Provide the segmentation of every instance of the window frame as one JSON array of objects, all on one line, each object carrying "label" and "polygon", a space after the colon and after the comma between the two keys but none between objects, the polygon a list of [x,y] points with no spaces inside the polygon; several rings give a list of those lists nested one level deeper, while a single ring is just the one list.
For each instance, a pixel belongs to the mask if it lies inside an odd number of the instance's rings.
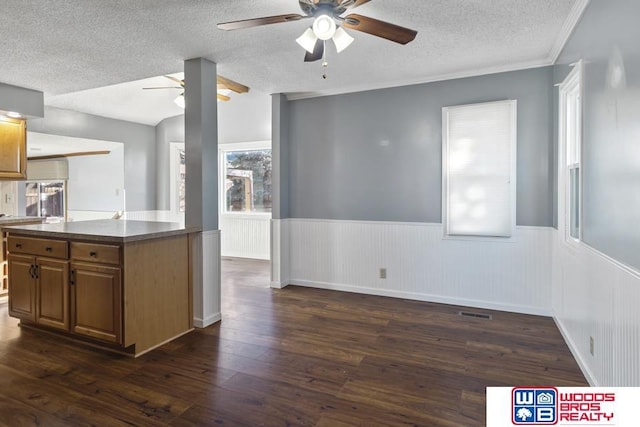
[{"label": "window frame", "polygon": [[226,179],[226,155],[228,152],[243,151],[249,151],[272,150],[272,144],[269,139],[264,141],[257,141],[219,144],[219,154],[218,158],[219,162],[219,212],[221,217],[226,216],[236,218],[240,218],[244,217],[251,218],[272,218],[272,212],[235,212],[226,210],[226,193],[224,188],[224,184]]},{"label": "window frame", "polygon": [[[558,131],[558,229],[565,244],[570,247],[576,248],[583,244],[583,226],[584,222],[583,201],[583,131],[584,117],[583,113],[584,73],[584,62],[580,60],[572,64],[573,68],[559,85],[558,112],[559,116]],[[577,168],[577,184],[578,188],[577,197],[578,215],[577,219],[578,227],[578,237],[571,236],[572,199],[571,172]],[[576,146],[569,147],[568,124],[572,96],[578,96],[575,119],[579,122],[575,124]],[[575,153],[575,161],[569,163],[569,152],[570,147]]]},{"label": "window frame", "polygon": [[[442,107],[442,215],[443,239],[478,241],[505,242],[511,242],[515,241],[517,196],[517,99],[508,99],[496,101]],[[510,215],[511,219],[510,230],[510,236],[468,235],[448,234],[449,221],[448,217],[449,207],[449,190],[448,167],[449,161],[448,157],[449,147],[449,112],[453,110],[468,107],[494,104],[498,103],[507,104],[511,107],[510,136],[510,178],[509,182],[510,186],[509,190],[510,194]]]},{"label": "window frame", "polygon": [[[28,180],[23,181],[25,194],[25,215],[32,218],[44,218],[46,222],[50,219],[54,221],[67,221],[68,212],[68,198],[67,179],[54,179],[32,180],[26,179]],[[57,183],[62,183],[62,190],[63,194],[62,199],[62,204],[63,216],[42,216],[41,213],[42,209],[41,188],[41,184],[54,184]],[[38,195],[38,201],[37,206],[38,216],[30,216],[26,215],[26,184],[36,184]]]},{"label": "window frame", "polygon": [[179,169],[178,165],[179,159],[179,153],[181,150],[185,150],[185,143],[181,142],[170,142],[169,145],[169,173],[170,177],[169,188],[169,195],[170,211],[174,213],[184,215],[186,211],[180,211],[180,202],[178,190],[179,186]]}]

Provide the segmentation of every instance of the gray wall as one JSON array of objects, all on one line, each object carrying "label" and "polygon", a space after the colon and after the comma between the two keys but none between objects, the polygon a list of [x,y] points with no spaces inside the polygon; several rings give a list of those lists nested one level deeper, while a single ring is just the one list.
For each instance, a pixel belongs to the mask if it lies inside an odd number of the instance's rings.
[{"label": "gray wall", "polygon": [[288,121],[289,115],[288,101],[283,94],[274,94],[272,97],[272,156],[273,162],[272,175],[273,199],[275,202],[272,209],[272,218],[276,219],[289,218],[289,187],[290,183],[289,170],[289,125]]},{"label": "gray wall", "polygon": [[156,162],[155,131],[154,127],[61,109],[45,107],[45,118],[29,120],[27,128],[31,131],[58,135],[118,142],[124,143],[125,180],[127,211],[156,209]]},{"label": "gray wall", "polygon": [[552,164],[552,67],[535,69],[402,87],[289,102],[289,216],[293,218],[311,218],[413,222],[441,222],[441,183],[442,107],[507,99],[518,100],[517,225],[551,226],[553,221],[552,210],[552,178],[550,169]]},{"label": "gray wall", "polygon": [[[640,16],[640,3],[636,0],[615,0],[611,1],[592,1],[560,56],[554,71],[555,82],[561,82],[569,71],[569,64],[580,59],[585,61],[583,106],[584,114],[582,167],[583,171],[583,240],[591,246],[620,261],[636,268],[640,268],[640,176],[640,47],[640,26],[637,21]],[[622,71],[624,79],[618,80],[612,78],[614,70]]]},{"label": "gray wall", "polygon": [[44,99],[43,92],[5,84],[0,82],[0,110],[8,112],[18,112],[24,116],[35,117],[43,117],[44,113]]}]

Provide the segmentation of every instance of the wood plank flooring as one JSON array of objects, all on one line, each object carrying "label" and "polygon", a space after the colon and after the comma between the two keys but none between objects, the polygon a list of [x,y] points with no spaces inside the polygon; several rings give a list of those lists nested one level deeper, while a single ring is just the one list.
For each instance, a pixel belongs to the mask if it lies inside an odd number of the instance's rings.
[{"label": "wood plank flooring", "polygon": [[484,426],[486,386],[528,385],[587,386],[585,380],[551,319],[486,310],[468,309],[494,315],[492,320],[459,317],[459,307],[298,287],[269,290],[269,265],[265,262],[225,258],[223,262],[223,322],[205,329],[198,330],[135,360],[80,346],[35,331],[19,328],[16,321],[8,317],[6,305],[0,306],[0,426],[73,426],[77,425],[196,426]]}]

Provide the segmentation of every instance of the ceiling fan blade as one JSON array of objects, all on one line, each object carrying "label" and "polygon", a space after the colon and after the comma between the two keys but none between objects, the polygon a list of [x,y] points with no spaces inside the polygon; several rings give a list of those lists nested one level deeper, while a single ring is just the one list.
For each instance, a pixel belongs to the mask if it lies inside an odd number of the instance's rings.
[{"label": "ceiling fan blade", "polygon": [[227,96],[221,94],[217,94],[217,99],[221,101],[225,101],[225,102],[230,100],[231,98]]},{"label": "ceiling fan blade", "polygon": [[184,89],[180,87],[144,87],[143,90],[147,90],[162,89]]},{"label": "ceiling fan blade", "polygon": [[306,53],[304,61],[307,62],[312,62],[320,60],[323,57],[324,53],[324,46],[325,44],[323,40],[318,39],[315,44],[313,53],[309,53],[309,52]]},{"label": "ceiling fan blade", "polygon": [[342,0],[340,4],[340,5],[345,7],[349,9],[355,8],[360,6],[372,0]]},{"label": "ceiling fan blade", "polygon": [[266,17],[221,23],[217,24],[218,29],[228,31],[249,28],[264,25],[295,21],[308,17],[297,14],[288,14],[284,15],[281,15]]},{"label": "ceiling fan blade", "polygon": [[172,76],[166,75],[164,77],[169,79],[175,82],[180,85],[183,89],[185,84],[184,81]]},{"label": "ceiling fan blade", "polygon": [[249,92],[249,88],[246,86],[225,77],[218,75],[217,78],[217,84],[225,88],[233,91],[237,93],[245,93]]},{"label": "ceiling fan blade", "polygon": [[343,27],[363,32],[405,45],[406,44],[414,40],[417,34],[417,31],[386,22],[356,14],[351,14],[346,16],[343,25]]}]

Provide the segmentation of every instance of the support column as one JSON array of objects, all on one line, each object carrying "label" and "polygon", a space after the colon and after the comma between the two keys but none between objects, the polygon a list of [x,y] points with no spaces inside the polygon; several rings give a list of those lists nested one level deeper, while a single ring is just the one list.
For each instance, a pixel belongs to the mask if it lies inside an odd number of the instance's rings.
[{"label": "support column", "polygon": [[218,224],[218,149],[216,64],[201,57],[185,61],[185,149],[186,181],[186,201],[185,224],[201,228],[202,232],[192,238],[192,266],[194,327],[205,327],[221,320],[221,303],[220,232]]},{"label": "support column", "polygon": [[288,100],[284,94],[273,94],[272,99],[272,160],[273,164],[272,175],[272,192],[273,202],[271,228],[271,288],[282,288],[288,285],[289,269],[288,265],[289,255],[289,239],[287,219],[289,215],[289,120]]}]

